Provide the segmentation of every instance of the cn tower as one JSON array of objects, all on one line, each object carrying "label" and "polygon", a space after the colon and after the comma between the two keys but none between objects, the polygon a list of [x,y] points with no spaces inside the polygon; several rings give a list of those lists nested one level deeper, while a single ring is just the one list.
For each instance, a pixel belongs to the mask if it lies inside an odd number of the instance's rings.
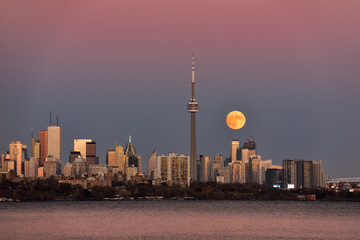
[{"label": "cn tower", "polygon": [[197,102],[195,100],[195,90],[194,69],[194,56],[192,56],[192,79],[191,83],[192,89],[192,96],[190,101],[188,105],[187,104],[187,109],[191,114],[191,141],[190,146],[191,150],[190,157],[190,176],[192,181],[197,181],[197,164],[196,137],[196,128],[195,113],[199,111],[199,106]]}]

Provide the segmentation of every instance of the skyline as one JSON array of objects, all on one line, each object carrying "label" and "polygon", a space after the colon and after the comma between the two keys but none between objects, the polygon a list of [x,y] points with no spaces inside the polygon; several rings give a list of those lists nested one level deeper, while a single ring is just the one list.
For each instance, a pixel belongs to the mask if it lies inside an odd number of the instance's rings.
[{"label": "skyline", "polygon": [[[85,7],[80,0],[65,3],[37,1],[30,3],[14,1],[0,3],[0,29],[3,34],[0,44],[0,88],[1,130],[0,147],[1,153],[6,152],[11,141],[18,140],[31,147],[31,128],[36,132],[47,128],[49,111],[59,112],[59,122],[62,132],[62,162],[67,162],[75,138],[91,138],[96,142],[100,163],[105,163],[106,150],[117,142],[124,146],[129,135],[133,136],[134,145],[145,167],[155,145],[160,153],[176,152],[190,155],[189,131],[190,125],[185,105],[189,102],[190,57],[193,52],[197,59],[196,94],[202,109],[197,115],[197,153],[212,156],[221,151],[225,157],[230,155],[231,139],[240,139],[242,144],[249,134],[255,137],[259,154],[279,165],[283,159],[322,160],[324,170],[332,177],[358,177],[359,162],[358,137],[360,130],[357,124],[360,114],[356,107],[360,99],[357,95],[360,74],[358,70],[360,33],[356,30],[360,19],[357,13],[360,3],[356,1],[341,3],[325,1],[294,3],[283,1],[272,3],[264,1],[225,1],[221,3],[203,1],[175,3],[152,2],[108,1],[101,3],[89,0]],[[226,115],[234,109],[243,112],[247,119],[245,126],[237,132],[228,128],[225,121]]]}]

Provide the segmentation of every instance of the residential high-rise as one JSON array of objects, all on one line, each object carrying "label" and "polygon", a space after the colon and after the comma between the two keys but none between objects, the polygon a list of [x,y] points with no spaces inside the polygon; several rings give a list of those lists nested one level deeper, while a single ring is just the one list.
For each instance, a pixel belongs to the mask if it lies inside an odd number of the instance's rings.
[{"label": "residential high-rise", "polygon": [[167,183],[169,185],[178,185],[189,186],[190,182],[190,160],[189,156],[179,155],[170,152],[168,156],[162,155],[157,157],[156,170],[156,178],[163,182]]},{"label": "residential high-rise", "polygon": [[212,180],[213,181],[215,182],[216,180],[216,176],[215,172],[217,169],[222,167],[222,163],[223,159],[222,154],[218,153],[220,154],[216,154],[214,157],[212,164],[211,172]]},{"label": "residential high-rise", "polygon": [[24,172],[24,162],[26,158],[27,160],[27,146],[22,144],[20,141],[12,141],[9,145],[9,150],[10,160],[14,160],[16,165],[16,175],[19,176],[23,176]]},{"label": "residential high-rise", "polygon": [[33,136],[32,138],[32,146],[31,157],[36,158],[40,158],[40,141],[36,139]]},{"label": "residential high-rise", "polygon": [[81,156],[77,157],[79,158],[74,159],[76,160],[72,163],[71,170],[71,177],[83,177],[84,175],[89,173],[89,164],[84,160],[86,159],[81,158]]},{"label": "residential high-rise", "polygon": [[47,146],[48,142],[48,134],[47,130],[43,130],[38,132],[40,145],[40,166],[43,166],[45,161],[48,154],[48,150]]},{"label": "residential high-rise", "polygon": [[272,168],[272,160],[270,159],[266,160],[261,160],[259,165],[258,178],[258,183],[261,184],[265,184],[266,182],[266,172],[267,170]]},{"label": "residential high-rise", "polygon": [[61,174],[61,164],[60,159],[57,158],[53,156],[49,155],[48,156],[44,164],[43,172],[45,177],[55,176]]},{"label": "residential high-rise", "polygon": [[271,169],[267,169],[266,174],[266,185],[269,187],[283,187],[283,169],[275,168],[269,168]]},{"label": "residential high-rise", "polygon": [[211,181],[211,158],[210,156],[206,156],[200,155],[200,177],[199,181],[203,182],[207,182]]},{"label": "residential high-rise", "polygon": [[284,184],[285,187],[289,187],[290,184],[292,186],[296,189],[310,188],[314,188],[323,187],[322,183],[324,182],[322,178],[326,175],[321,168],[321,161],[306,161],[302,159],[297,160],[293,160],[285,159],[283,162]]},{"label": "residential high-rise", "polygon": [[91,142],[92,142],[92,139],[74,139],[74,152],[80,152],[81,156],[81,158],[86,159],[87,152],[86,151],[86,143]]},{"label": "residential high-rise", "polygon": [[195,99],[195,92],[194,67],[194,56],[192,56],[192,79],[191,83],[192,87],[192,96],[190,101],[188,105],[187,106],[187,111],[190,112],[191,116],[191,127],[190,154],[190,176],[192,180],[193,181],[197,181],[197,152],[196,147],[197,149],[196,140],[196,124],[195,115],[199,110],[199,106]]},{"label": "residential high-rise", "polygon": [[35,158],[31,157],[31,158],[26,160],[24,166],[24,176],[27,177],[37,177],[38,170],[39,164],[39,158]]},{"label": "residential high-rise", "polygon": [[250,155],[249,149],[247,149],[243,148],[242,150],[241,148],[242,161],[247,162],[249,161]]},{"label": "residential high-rise", "polygon": [[236,161],[241,160],[240,157],[240,150],[241,152],[240,145],[240,141],[238,140],[232,140],[231,153],[232,153],[231,158],[231,162],[234,163]]},{"label": "residential high-rise", "polygon": [[249,179],[246,181],[249,183],[259,183],[259,171],[260,165],[262,161],[262,160],[260,155],[253,155],[250,157],[249,164]]},{"label": "residential high-rise", "polygon": [[10,159],[10,157],[9,152],[7,152],[5,153],[0,156],[1,166],[1,172],[9,172],[7,168],[8,164],[8,162]]},{"label": "residential high-rise", "polygon": [[154,150],[151,155],[148,162],[147,169],[147,174],[150,179],[154,179],[155,178],[156,164],[156,151]]},{"label": "residential high-rise", "polygon": [[[251,136],[244,142],[243,147],[243,149],[248,149],[249,151],[249,156],[254,155],[256,155],[256,144],[252,136]],[[243,160],[245,160],[244,158]]]},{"label": "residential high-rise", "polygon": [[241,183],[242,179],[242,161],[234,161],[231,166],[232,170],[232,182],[235,183]]},{"label": "residential high-rise", "polygon": [[231,170],[232,172],[232,166],[228,165],[227,166],[219,168],[215,171],[216,177],[216,182],[223,183],[231,183],[232,181],[232,175]]}]

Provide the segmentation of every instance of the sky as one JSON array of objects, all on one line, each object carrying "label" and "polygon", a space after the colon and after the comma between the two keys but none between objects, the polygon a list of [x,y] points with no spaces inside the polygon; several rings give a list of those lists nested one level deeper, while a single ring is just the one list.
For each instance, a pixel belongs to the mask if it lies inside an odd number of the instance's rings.
[{"label": "sky", "polygon": [[[66,163],[75,138],[90,138],[96,141],[100,163],[105,163],[107,149],[115,146],[115,141],[125,147],[130,134],[136,150],[142,157],[142,171],[146,171],[147,161],[156,145],[157,155],[172,152],[190,155],[190,114],[185,110],[191,96],[191,55],[195,54],[195,94],[201,110],[196,114],[198,154],[212,156],[220,151],[225,157],[230,155],[231,139],[238,139],[243,143],[249,136],[253,136],[257,145],[257,152],[265,159],[272,159],[273,164],[281,165],[283,159],[321,160],[323,169],[332,177],[358,177],[360,147],[359,109],[360,69],[360,30],[360,1],[305,0],[301,1],[273,0],[191,0],[174,1],[146,0],[106,0],[100,1],[88,0],[28,1],[0,1],[0,154],[8,151],[10,141],[18,140],[31,147],[31,131],[45,130],[49,123],[49,112],[58,113],[62,140],[62,162]],[[246,125],[238,131],[226,127],[226,115],[233,110],[241,111],[246,117]]]}]

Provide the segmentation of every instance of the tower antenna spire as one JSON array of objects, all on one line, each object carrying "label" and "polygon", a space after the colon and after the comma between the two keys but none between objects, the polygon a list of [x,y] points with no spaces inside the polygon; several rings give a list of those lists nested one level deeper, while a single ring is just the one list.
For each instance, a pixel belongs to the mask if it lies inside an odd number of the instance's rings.
[{"label": "tower antenna spire", "polygon": [[191,82],[192,90],[192,96],[190,101],[187,106],[187,110],[191,115],[191,128],[190,149],[190,176],[192,180],[193,181],[197,181],[197,165],[196,160],[197,156],[196,145],[196,130],[195,115],[199,110],[199,106],[197,102],[195,100],[195,80],[194,75],[195,71],[194,64],[194,55],[192,55],[192,78]]},{"label": "tower antenna spire", "polygon": [[192,96],[191,100],[194,101],[195,101],[195,76],[194,78],[195,74],[194,61],[195,61],[194,56],[193,54],[192,57],[192,82],[191,80],[192,86]]},{"label": "tower antenna spire", "polygon": [[52,124],[52,112],[50,110],[50,127]]}]

